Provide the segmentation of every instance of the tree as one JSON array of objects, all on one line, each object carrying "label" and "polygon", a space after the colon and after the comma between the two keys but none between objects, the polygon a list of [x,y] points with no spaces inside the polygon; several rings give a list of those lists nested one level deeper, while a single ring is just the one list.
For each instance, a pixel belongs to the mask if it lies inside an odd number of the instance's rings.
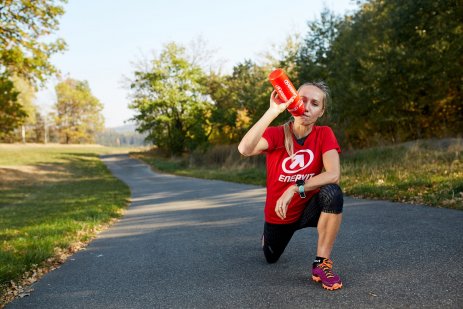
[{"label": "tree", "polygon": [[18,98],[19,92],[15,89],[14,84],[11,80],[1,75],[0,76],[0,139],[6,139],[11,138],[10,135],[13,130],[18,126],[24,123],[27,115],[22,105],[18,102]]},{"label": "tree", "polygon": [[56,110],[56,117],[55,121],[59,131],[61,141],[67,144],[74,143],[94,143],[96,134],[102,130],[104,125],[104,120],[101,114],[103,106],[96,97],[93,96],[87,81],[80,81],[69,78],[56,85],[55,89],[57,97],[57,102],[54,106]]},{"label": "tree", "polygon": [[147,139],[160,148],[172,154],[180,154],[186,150],[193,150],[206,144],[211,131],[209,119],[212,107],[211,101],[206,95],[206,88],[204,84],[204,73],[200,67],[191,63],[188,59],[185,48],[174,43],[168,43],[158,57],[154,59],[145,67],[134,72],[134,79],[131,83],[132,97],[130,108],[136,110],[136,114],[133,118],[138,124],[137,130],[141,133],[147,133]]},{"label": "tree", "polygon": [[52,55],[65,49],[65,42],[61,39],[45,42],[44,39],[58,29],[58,18],[65,12],[60,3],[65,3],[67,0],[38,0],[34,1],[30,0],[15,1],[11,0],[5,0],[0,3],[0,83],[2,101],[0,103],[2,107],[0,114],[1,131],[0,135],[6,135],[22,125],[28,116],[33,118],[35,114],[33,110],[28,110],[27,106],[23,108],[21,104],[16,102],[18,98],[17,92],[10,89],[10,80],[19,79],[27,81],[33,87],[44,83],[47,77],[56,73],[56,68],[48,61]]},{"label": "tree", "polygon": [[54,74],[56,70],[49,60],[52,55],[65,49],[65,43],[61,38],[51,42],[44,42],[43,38],[49,35],[54,31],[58,30],[59,23],[58,18],[64,14],[64,8],[58,3],[66,3],[68,0],[38,0],[34,1],[30,0],[15,1],[9,0],[4,0],[0,5],[0,70],[3,74],[6,70],[10,75],[14,73],[32,81],[44,82],[47,76]]},{"label": "tree", "polygon": [[245,60],[245,61],[234,66],[232,75],[228,78],[228,82],[230,85],[230,91],[235,97],[236,102],[235,103],[240,109],[244,109],[249,117],[251,118],[251,122],[254,123],[260,118],[269,106],[269,102],[270,94],[273,90],[272,86],[268,80],[269,69],[265,67],[262,67],[250,60]]},{"label": "tree", "polygon": [[35,124],[32,129],[33,129],[35,136],[35,142],[40,143],[46,143],[48,142],[47,137],[47,129],[46,116],[44,116],[37,111],[36,110],[35,119]]},{"label": "tree", "polygon": [[212,126],[212,131],[209,140],[212,144],[229,144],[237,141],[242,135],[239,128],[236,127],[237,122],[238,110],[239,108],[236,103],[236,95],[231,90],[230,84],[228,76],[224,76],[211,72],[205,80],[206,82],[207,92],[214,103],[214,105],[210,119]]},{"label": "tree", "polygon": [[297,70],[299,73],[299,82],[304,82],[320,80],[327,80],[329,76],[328,64],[331,60],[330,56],[332,45],[338,34],[338,28],[341,22],[341,18],[337,16],[326,7],[322,12],[318,20],[308,22],[307,25],[309,29],[304,40],[295,59]]},{"label": "tree", "polygon": [[262,67],[270,73],[272,69],[279,68],[284,68],[285,71],[291,79],[296,85],[297,88],[298,80],[298,68],[296,66],[298,56],[302,47],[301,42],[301,37],[300,33],[295,32],[295,33],[288,35],[285,39],[283,43],[279,44],[272,44],[269,51],[262,53],[263,60]]},{"label": "tree", "polygon": [[350,17],[346,17],[339,28],[339,33],[331,47],[331,58],[329,62],[329,69],[336,105],[338,124],[345,139],[358,146],[363,146],[380,141],[395,142],[419,138],[440,137],[457,134],[463,130],[463,99],[461,83],[463,54],[463,16],[462,6],[455,1],[445,0],[400,1],[396,0],[385,1],[373,0],[364,3],[360,11]]},{"label": "tree", "polygon": [[33,139],[33,136],[31,136],[32,131],[28,129],[31,129],[36,123],[37,106],[32,102],[35,98],[35,89],[32,85],[27,79],[18,76],[14,76],[10,79],[12,79],[15,88],[18,92],[18,103],[21,104],[27,116],[24,122],[21,126],[21,139],[24,144],[26,141],[26,136],[28,140]]}]

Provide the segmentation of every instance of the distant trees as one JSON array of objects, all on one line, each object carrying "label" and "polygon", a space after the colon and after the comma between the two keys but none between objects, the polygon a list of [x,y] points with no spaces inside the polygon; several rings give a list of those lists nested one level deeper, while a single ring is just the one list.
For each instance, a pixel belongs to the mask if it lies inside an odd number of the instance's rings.
[{"label": "distant trees", "polygon": [[[46,78],[56,73],[56,69],[49,61],[52,55],[65,49],[65,42],[61,39],[47,42],[43,39],[59,28],[58,18],[65,12],[60,3],[65,3],[67,0],[41,0],[35,1],[29,0],[15,1],[7,0],[0,3],[0,87],[1,91],[0,110],[0,139],[8,138],[14,130],[35,117],[35,110],[30,106],[23,106],[24,100],[18,101],[25,91],[29,96],[30,90],[45,82]],[[30,87],[25,88],[15,87],[26,82]]]},{"label": "distant trees", "polygon": [[215,144],[226,144],[238,142],[242,137],[249,125],[257,120],[261,115],[265,106],[268,106],[268,94],[271,89],[271,85],[267,81],[267,74],[266,70],[250,60],[247,60],[234,66],[232,74],[219,79],[210,79],[216,83],[213,86],[209,84],[209,93],[214,103],[213,111],[210,119],[212,130],[210,141]]},{"label": "distant trees", "polygon": [[69,78],[57,84],[55,88],[57,99],[55,106],[56,113],[55,117],[55,121],[60,137],[60,142],[68,144],[73,143],[94,143],[96,134],[104,129],[104,120],[101,113],[103,106],[97,98],[92,95],[88,82],[84,81],[80,81]]},{"label": "distant trees", "polygon": [[[264,62],[259,64],[248,59],[237,64],[229,75],[206,72],[186,61],[186,50],[172,43],[161,54],[145,71],[136,70],[132,85],[133,97],[131,107],[137,111],[136,119],[142,132],[149,132],[148,137],[153,143],[173,153],[196,149],[200,145],[231,143],[237,142],[248,128],[257,120],[268,107],[271,87],[266,78],[273,67],[283,67],[296,85],[308,81],[325,80],[332,89],[332,101],[328,107],[328,120],[322,120],[333,127],[342,145],[355,148],[422,138],[456,136],[463,132],[463,6],[460,1],[446,0],[386,0],[361,1],[358,11],[351,15],[340,17],[327,10],[323,11],[319,19],[308,23],[308,33],[297,43],[297,36],[289,37],[284,45],[270,52]],[[275,122],[281,122],[290,115],[284,114]]]},{"label": "distant trees", "polygon": [[0,127],[11,129],[0,131],[0,140],[6,142],[30,142],[45,143],[49,142],[60,143],[94,143],[97,136],[104,128],[104,120],[102,113],[103,105],[91,92],[88,82],[68,78],[58,83],[55,88],[57,100],[48,114],[42,114],[32,102],[35,94],[34,89],[28,81],[22,78],[15,77],[0,82]]},{"label": "distant trees", "polygon": [[26,138],[31,136],[34,133],[29,129],[34,127],[36,123],[37,119],[37,108],[33,101],[34,101],[35,97],[35,89],[33,85],[27,79],[16,76],[12,76],[12,80],[14,84],[14,88],[18,91],[18,96],[17,100],[28,116],[24,119],[24,123],[21,123],[21,141],[26,143]]},{"label": "distant trees", "polygon": [[114,129],[104,129],[103,131],[97,134],[95,140],[97,144],[108,146],[119,147],[119,146],[124,147],[129,147],[127,146],[133,147],[142,146],[147,144],[145,140],[145,135],[141,134],[137,132],[127,131],[121,131]]}]

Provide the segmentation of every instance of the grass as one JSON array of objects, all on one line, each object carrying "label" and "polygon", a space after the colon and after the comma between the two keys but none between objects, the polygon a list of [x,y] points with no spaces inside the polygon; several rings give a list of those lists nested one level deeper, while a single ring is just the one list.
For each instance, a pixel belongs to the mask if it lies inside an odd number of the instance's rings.
[{"label": "grass", "polygon": [[[341,185],[345,193],[350,196],[403,202],[458,209],[463,210],[463,141],[459,139],[447,139],[443,140],[423,140],[405,143],[397,145],[346,152],[341,153],[342,176]],[[236,146],[229,146],[227,152],[221,145],[221,149],[212,149],[204,154],[199,154],[188,157],[170,159],[157,155],[153,152],[134,153],[133,156],[144,160],[157,170],[180,175],[202,178],[223,180],[250,184],[265,185],[265,165],[261,162],[245,163],[253,158],[242,158],[237,154]]]},{"label": "grass", "polygon": [[75,244],[88,242],[102,226],[121,216],[123,209],[127,206],[130,192],[127,186],[112,176],[107,168],[99,159],[99,154],[121,151],[120,149],[92,146],[81,147],[75,146],[45,146],[7,145],[0,145],[0,287],[3,291],[10,282],[20,280],[23,274],[37,267],[44,266],[44,262],[67,250]]},{"label": "grass", "polygon": [[199,167],[193,167],[187,164],[186,161],[176,158],[172,158],[168,159],[161,156],[155,155],[151,152],[139,152],[137,153],[131,153],[132,157],[143,160],[154,168],[155,170],[172,174],[207,179],[218,179],[233,182],[237,182],[250,184],[265,185],[266,173],[265,168],[254,167],[242,168],[236,170],[218,166],[210,167],[201,166]]},{"label": "grass", "polygon": [[343,164],[343,188],[350,195],[370,198],[377,198],[403,202],[423,204],[440,207],[454,208],[463,210],[463,144],[461,140],[456,140],[426,141],[419,141],[400,145],[352,152],[345,154]]}]

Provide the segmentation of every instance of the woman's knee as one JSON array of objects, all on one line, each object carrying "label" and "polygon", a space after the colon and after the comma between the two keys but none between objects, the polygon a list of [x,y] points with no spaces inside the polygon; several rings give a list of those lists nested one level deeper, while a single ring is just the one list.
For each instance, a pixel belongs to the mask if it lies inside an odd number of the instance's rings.
[{"label": "woman's knee", "polygon": [[284,251],[296,229],[296,223],[292,224],[271,224],[266,222],[264,225],[264,231],[262,240],[263,242],[263,249],[265,257],[268,263],[273,263],[277,262]]},{"label": "woman's knee", "polygon": [[282,253],[273,251],[271,247],[267,245],[264,245],[263,249],[265,258],[266,258],[267,263],[271,264],[276,263],[279,259]]},{"label": "woman's knee", "polygon": [[342,213],[343,209],[343,193],[339,185],[335,184],[329,184],[321,187],[320,190],[319,197],[319,201],[322,205],[322,212],[338,214]]}]

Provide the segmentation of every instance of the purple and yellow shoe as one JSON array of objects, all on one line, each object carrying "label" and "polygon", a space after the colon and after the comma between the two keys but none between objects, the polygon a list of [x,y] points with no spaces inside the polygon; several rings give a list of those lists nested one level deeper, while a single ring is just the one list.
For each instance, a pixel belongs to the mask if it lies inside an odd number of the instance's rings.
[{"label": "purple and yellow shoe", "polygon": [[332,269],[333,262],[329,259],[325,258],[322,262],[312,269],[312,280],[316,282],[321,282],[323,287],[328,290],[336,290],[342,288],[342,283],[340,277],[333,272]]}]

